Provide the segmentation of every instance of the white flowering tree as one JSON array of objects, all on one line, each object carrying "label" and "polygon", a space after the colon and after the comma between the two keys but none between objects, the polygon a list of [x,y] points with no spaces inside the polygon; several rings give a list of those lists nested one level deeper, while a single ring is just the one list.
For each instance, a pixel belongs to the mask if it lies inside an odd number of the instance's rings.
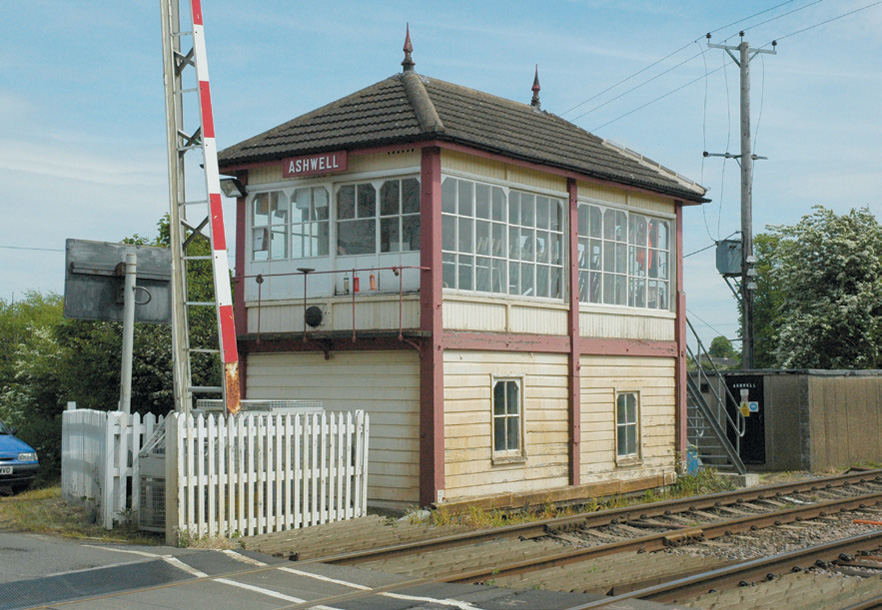
[{"label": "white flowering tree", "polygon": [[758,249],[757,336],[765,341],[757,345],[761,360],[774,356],[775,365],[783,368],[864,369],[882,366],[879,346],[882,339],[882,228],[867,207],[839,215],[821,206],[816,206],[794,226],[769,226],[769,233],[757,237],[764,246]]}]

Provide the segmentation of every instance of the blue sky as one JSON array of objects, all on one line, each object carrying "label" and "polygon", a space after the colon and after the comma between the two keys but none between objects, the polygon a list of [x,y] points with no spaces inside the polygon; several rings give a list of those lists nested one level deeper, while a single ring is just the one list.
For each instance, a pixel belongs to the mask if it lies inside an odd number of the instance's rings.
[{"label": "blue sky", "polygon": [[[882,75],[877,61],[882,54],[882,3],[871,0],[748,0],[739,2],[592,0],[421,2],[202,0],[218,143],[226,147],[400,71],[405,22],[410,22],[417,72],[512,99],[529,102],[534,65],[539,64],[543,108],[599,135],[629,147],[710,188],[711,204],[686,211],[684,250],[690,254],[740,229],[739,170],[735,160],[703,159],[702,151],[738,153],[738,70],[723,51],[706,49],[704,33],[716,30],[712,42],[737,44],[740,28],[754,48],[779,39],[778,55],[760,55],[751,63],[754,153],[770,158],[755,165],[754,232],[772,224],[792,224],[818,203],[840,212],[867,205],[878,217],[881,211]],[[150,236],[168,204],[159,2],[100,0],[89,1],[5,0],[0,5],[0,198],[0,299],[18,298],[27,290],[63,292],[65,238],[117,241],[135,233]],[[689,315],[706,340],[718,334],[737,335],[737,313],[732,298],[715,269],[712,248],[686,259],[686,287]],[[608,87],[663,58],[667,58],[617,88]],[[227,228],[232,243],[232,206],[227,202]],[[815,28],[820,23],[868,6],[863,10]]]}]

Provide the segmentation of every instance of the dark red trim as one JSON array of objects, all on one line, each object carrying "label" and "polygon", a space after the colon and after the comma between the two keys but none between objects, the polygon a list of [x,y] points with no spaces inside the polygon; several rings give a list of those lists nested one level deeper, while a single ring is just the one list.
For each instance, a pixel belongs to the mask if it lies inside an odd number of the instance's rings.
[{"label": "dark red trim", "polygon": [[677,357],[677,344],[673,341],[651,341],[624,339],[580,338],[578,342],[578,352],[583,355],[610,356],[668,357],[673,358]]},{"label": "dark red trim", "polygon": [[328,339],[308,336],[304,343],[302,333],[292,334],[285,338],[268,337],[264,333],[258,342],[255,336],[240,336],[238,342],[240,349],[245,353],[302,352],[315,352],[368,351],[407,350],[414,349],[412,343],[400,340],[396,337],[379,337],[369,338],[361,336],[353,343],[350,338]]},{"label": "dark red trim", "polygon": [[568,330],[570,347],[568,361],[568,391],[569,445],[568,449],[569,467],[569,485],[580,485],[581,407],[580,354],[578,350],[580,333],[579,270],[578,249],[578,189],[576,180],[569,178],[567,182],[569,214],[569,295]]},{"label": "dark red trim", "polygon": [[444,330],[443,341],[444,349],[453,350],[507,351],[520,352],[570,353],[570,340],[568,336],[558,335],[467,332]]},{"label": "dark red trim", "polygon": [[686,296],[683,284],[683,207],[678,204],[676,208],[676,297],[676,320],[675,335],[677,351],[676,378],[676,417],[675,446],[681,460],[686,460],[687,437],[687,363],[686,342],[687,338],[686,325]]},{"label": "dark red trim", "polygon": [[425,270],[421,272],[420,293],[420,329],[431,334],[424,343],[421,351],[420,368],[420,503],[424,507],[439,501],[438,494],[445,486],[443,383],[443,361],[444,339],[442,316],[441,195],[441,163],[440,150],[435,147],[422,148],[421,169],[421,265]]}]

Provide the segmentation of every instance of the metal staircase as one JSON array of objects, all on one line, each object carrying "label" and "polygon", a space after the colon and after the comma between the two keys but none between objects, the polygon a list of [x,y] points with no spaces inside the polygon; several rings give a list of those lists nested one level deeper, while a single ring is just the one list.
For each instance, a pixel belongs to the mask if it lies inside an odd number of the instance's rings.
[{"label": "metal staircase", "polygon": [[[737,410],[734,420],[726,408],[727,400],[734,404],[739,404],[729,390],[722,375],[713,363],[690,322],[686,321],[698,347],[694,353],[687,341],[687,352],[697,370],[687,372],[687,439],[689,444],[694,447],[703,464],[719,470],[746,474],[746,469],[740,457],[740,441],[745,432],[745,417]],[[733,431],[734,445],[729,440],[729,430]],[[709,368],[702,366],[702,355]]]}]

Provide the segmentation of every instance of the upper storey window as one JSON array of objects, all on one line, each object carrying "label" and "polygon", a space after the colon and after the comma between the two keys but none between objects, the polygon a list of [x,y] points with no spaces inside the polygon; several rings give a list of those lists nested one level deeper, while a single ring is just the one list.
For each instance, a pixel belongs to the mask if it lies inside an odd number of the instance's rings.
[{"label": "upper storey window", "polygon": [[[251,198],[252,260],[261,261],[327,257],[332,251],[339,255],[357,255],[420,251],[420,182],[415,178],[394,179],[344,185],[337,188],[333,206],[330,186],[314,186],[258,193]],[[332,235],[332,224],[336,231],[336,237]]]},{"label": "upper storey window", "polygon": [[346,255],[418,251],[420,246],[420,196],[419,181],[413,178],[388,180],[381,183],[378,190],[373,182],[340,186],[337,192],[337,254]]},{"label": "upper storey window", "polygon": [[271,192],[256,194],[252,201],[253,215],[252,219],[253,235],[252,241],[253,251],[253,259],[259,261],[283,259],[288,256],[287,247],[288,225],[288,204],[287,197],[280,192]]},{"label": "upper storey window", "polygon": [[563,203],[560,199],[513,190],[507,193],[503,188],[447,176],[442,183],[442,241],[443,279],[445,287],[462,290],[560,299],[563,295]]},{"label": "upper storey window", "polygon": [[582,202],[579,206],[579,237],[580,301],[584,302],[663,310],[669,310],[671,306],[670,297],[671,282],[670,269],[670,221]]}]

